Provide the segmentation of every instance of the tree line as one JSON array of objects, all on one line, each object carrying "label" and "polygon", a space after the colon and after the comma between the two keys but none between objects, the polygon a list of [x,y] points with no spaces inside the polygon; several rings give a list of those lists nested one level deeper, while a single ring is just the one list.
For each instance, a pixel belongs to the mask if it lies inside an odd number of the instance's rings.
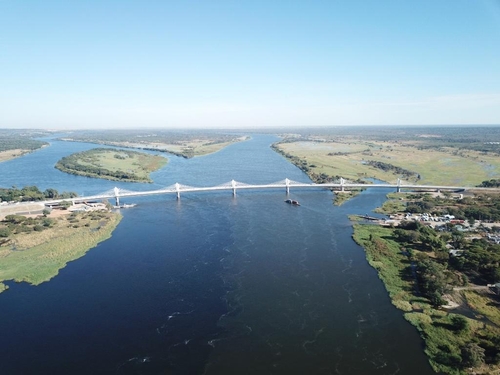
[{"label": "tree line", "polygon": [[27,186],[20,189],[16,187],[8,188],[0,188],[0,201],[8,202],[19,201],[40,201],[50,199],[65,199],[77,197],[77,194],[74,192],[63,192],[59,193],[56,189],[50,188],[46,189],[42,193],[37,186]]}]

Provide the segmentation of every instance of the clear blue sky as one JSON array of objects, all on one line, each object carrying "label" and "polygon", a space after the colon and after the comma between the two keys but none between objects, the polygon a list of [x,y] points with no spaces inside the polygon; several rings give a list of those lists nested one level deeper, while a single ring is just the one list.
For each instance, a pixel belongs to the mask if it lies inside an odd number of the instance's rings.
[{"label": "clear blue sky", "polygon": [[500,0],[294,1],[265,0],[231,1],[104,1],[0,0],[0,127],[74,128],[119,127],[229,127],[317,125],[500,124]]}]

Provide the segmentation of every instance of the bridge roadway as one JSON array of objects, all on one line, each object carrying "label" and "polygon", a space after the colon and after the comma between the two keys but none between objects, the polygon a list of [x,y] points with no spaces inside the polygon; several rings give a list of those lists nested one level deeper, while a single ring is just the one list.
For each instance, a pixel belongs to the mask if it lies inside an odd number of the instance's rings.
[{"label": "bridge roadway", "polygon": [[310,188],[333,189],[343,191],[355,188],[389,188],[394,189],[399,192],[403,189],[414,190],[414,189],[433,190],[453,190],[457,191],[470,189],[479,190],[499,190],[494,188],[485,188],[460,186],[430,185],[403,184],[401,180],[394,184],[385,183],[369,184],[352,183],[342,178],[341,179],[331,183],[318,184],[314,183],[302,183],[286,179],[275,183],[258,185],[238,182],[234,180],[221,185],[209,187],[195,187],[183,185],[177,183],[168,187],[156,190],[146,191],[132,191],[121,189],[116,187],[103,193],[90,196],[77,197],[69,199],[60,199],[44,201],[46,205],[61,203],[63,201],[70,201],[74,203],[88,201],[107,199],[115,199],[118,206],[120,198],[167,194],[176,194],[178,199],[182,193],[218,191],[232,191],[233,195],[236,195],[237,190],[270,189],[284,189],[288,195],[291,188]]}]

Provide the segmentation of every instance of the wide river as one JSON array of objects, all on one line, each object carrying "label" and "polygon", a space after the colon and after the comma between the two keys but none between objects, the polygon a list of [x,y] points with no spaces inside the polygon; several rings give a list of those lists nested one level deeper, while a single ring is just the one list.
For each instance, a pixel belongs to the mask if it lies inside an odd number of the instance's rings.
[{"label": "wide river", "polygon": [[[383,203],[387,191],[371,189],[340,207],[332,205],[332,193],[326,190],[291,189],[290,198],[300,200],[300,208],[284,203],[285,191],[240,191],[235,198],[230,192],[185,193],[178,202],[174,194],[129,200],[123,203],[137,203],[136,207],[122,211],[123,219],[111,238],[90,251],[82,258],[70,263],[52,280],[35,287],[22,283],[9,283],[10,289],[0,295],[0,373],[8,375],[179,374],[432,374],[417,332],[391,304],[383,285],[367,262],[363,249],[351,241],[352,229],[347,214],[366,214]],[[232,179],[248,183],[271,183],[285,178],[308,183],[308,177],[268,147],[278,138],[266,135],[253,135],[251,140],[232,145],[212,155],[190,159],[170,157],[168,165],[153,174],[154,184],[119,183],[64,174],[53,167],[56,161],[67,154],[96,147],[83,143],[69,143],[51,140],[51,146],[18,159],[0,163],[0,183],[2,187],[36,185],[43,190],[50,187],[87,195],[105,191],[115,186],[131,190],[150,190],[178,183],[195,186],[219,185]]]}]

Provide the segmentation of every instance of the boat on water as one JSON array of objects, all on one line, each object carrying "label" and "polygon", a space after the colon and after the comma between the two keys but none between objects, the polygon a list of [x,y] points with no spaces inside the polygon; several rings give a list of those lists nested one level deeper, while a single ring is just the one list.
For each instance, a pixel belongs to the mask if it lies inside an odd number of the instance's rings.
[{"label": "boat on water", "polygon": [[136,206],[135,202],[134,204],[123,204],[118,206],[114,206],[114,208],[129,208],[134,207]]},{"label": "boat on water", "polygon": [[286,198],[285,202],[292,205],[300,206],[300,204],[297,200],[287,199]]}]

